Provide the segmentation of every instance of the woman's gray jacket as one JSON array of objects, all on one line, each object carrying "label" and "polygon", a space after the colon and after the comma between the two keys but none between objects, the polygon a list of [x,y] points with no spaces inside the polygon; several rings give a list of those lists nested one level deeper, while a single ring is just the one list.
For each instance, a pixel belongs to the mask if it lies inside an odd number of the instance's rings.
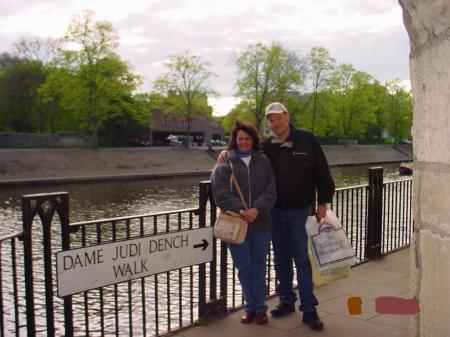
[{"label": "woman's gray jacket", "polygon": [[[232,163],[235,175],[246,202],[249,208],[257,208],[259,212],[257,219],[252,223],[249,224],[249,231],[259,231],[270,230],[272,227],[270,213],[276,202],[276,189],[274,176],[272,166],[268,158],[261,152],[257,152],[253,153],[249,166],[248,166],[239,158],[234,150],[229,150],[228,159]],[[238,193],[235,188],[230,186],[230,180],[231,170],[228,161],[217,165],[212,173],[211,182],[214,201],[221,210],[228,211],[232,211],[237,213],[244,208]]]}]

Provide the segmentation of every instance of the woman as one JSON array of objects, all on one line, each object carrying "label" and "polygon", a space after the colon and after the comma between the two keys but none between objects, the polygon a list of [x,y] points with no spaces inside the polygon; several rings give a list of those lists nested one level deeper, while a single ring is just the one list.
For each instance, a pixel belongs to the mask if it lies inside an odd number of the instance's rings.
[{"label": "woman", "polygon": [[[246,325],[254,320],[259,324],[265,324],[269,322],[266,314],[267,306],[265,302],[266,294],[266,263],[271,235],[271,225],[270,212],[276,202],[276,190],[274,176],[270,162],[260,149],[260,143],[257,130],[254,126],[236,122],[228,147],[229,152],[228,161],[217,165],[213,171],[211,181],[213,194],[215,202],[221,210],[239,213],[248,221],[249,227],[245,241],[241,244],[228,244],[234,264],[238,270],[238,274],[245,303],[245,313],[240,320]],[[246,211],[235,188],[230,186],[230,178],[231,172],[230,163],[232,164],[233,170],[248,207]]]}]

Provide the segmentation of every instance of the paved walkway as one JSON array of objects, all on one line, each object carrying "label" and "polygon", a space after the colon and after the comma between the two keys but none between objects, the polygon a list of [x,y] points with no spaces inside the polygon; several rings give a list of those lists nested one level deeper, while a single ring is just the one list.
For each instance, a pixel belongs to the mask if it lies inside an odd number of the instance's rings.
[{"label": "paved walkway", "polygon": [[[313,331],[301,323],[301,316],[297,313],[278,319],[269,318],[269,325],[259,326],[255,323],[248,325],[240,324],[239,319],[242,314],[242,310],[233,313],[224,318],[210,322],[206,326],[189,328],[176,334],[179,337],[230,337],[308,337],[312,336],[329,337],[386,337],[390,336],[405,337],[410,336],[409,329],[410,316],[398,315],[381,315],[376,313],[374,299],[380,296],[397,296],[405,298],[412,298],[409,288],[409,249],[405,249],[386,256],[381,261],[372,261],[352,269],[352,273],[349,278],[316,289],[316,294],[320,302],[319,313],[325,325],[325,329],[320,332]],[[352,296],[360,296],[363,302],[361,315],[349,316],[347,306],[347,299]],[[269,310],[277,305],[277,297],[269,300]]]}]

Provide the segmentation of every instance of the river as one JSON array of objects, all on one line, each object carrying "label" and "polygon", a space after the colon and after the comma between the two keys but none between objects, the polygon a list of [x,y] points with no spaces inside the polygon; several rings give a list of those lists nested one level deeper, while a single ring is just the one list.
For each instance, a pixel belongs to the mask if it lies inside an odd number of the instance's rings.
[{"label": "river", "polygon": [[[21,195],[30,194],[63,191],[69,192],[70,198],[70,222],[75,222],[122,216],[167,211],[198,206],[198,183],[202,180],[209,180],[208,176],[203,177],[175,178],[131,181],[105,182],[82,184],[69,184],[54,186],[3,188],[0,192],[0,236],[22,229],[21,218]],[[353,167],[338,167],[331,170],[337,187],[344,187],[368,183],[368,166],[355,166]],[[398,174],[398,164],[387,164],[384,171],[385,181],[397,180],[401,178]]]}]

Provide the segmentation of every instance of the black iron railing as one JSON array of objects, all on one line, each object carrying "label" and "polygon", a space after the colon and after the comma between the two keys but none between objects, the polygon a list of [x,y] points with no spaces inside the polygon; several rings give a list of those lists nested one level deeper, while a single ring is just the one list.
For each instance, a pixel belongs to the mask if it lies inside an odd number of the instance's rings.
[{"label": "black iron railing", "polygon": [[20,252],[22,246],[17,242],[23,238],[23,232],[17,232],[12,234],[0,237],[0,336],[9,336],[11,332],[15,332],[17,336],[26,319],[26,315],[23,309],[23,304],[25,300],[23,289],[23,260],[18,257],[23,255],[23,251]]},{"label": "black iron railing", "polygon": [[[55,252],[88,247],[121,241],[212,226],[216,220],[217,209],[213,201],[210,182],[200,182],[199,207],[174,211],[81,222],[70,224],[68,215],[69,197],[66,192],[23,196],[23,231],[0,238],[0,336],[34,336],[40,334],[74,336],[160,336],[190,326],[199,319],[238,308],[243,304],[238,278],[225,244],[214,239],[212,243],[213,261],[138,278],[58,298],[57,293]],[[412,191],[412,179],[383,183],[382,169],[370,169],[369,184],[337,189],[333,200],[332,207],[342,223],[355,250],[358,263],[375,258],[409,245],[413,224],[411,207]],[[267,271],[267,295],[275,294],[276,279],[273,265],[272,252],[269,253]]]},{"label": "black iron railing", "polygon": [[[143,336],[158,335],[176,330],[188,325],[192,325],[198,317],[199,278],[202,273],[200,265],[189,267],[128,281],[73,295],[73,319],[75,323],[74,334],[81,336],[92,334],[100,336],[111,335],[120,336],[124,335]],[[169,212],[74,223],[70,226],[75,230],[71,236],[71,248],[78,248],[105,243],[185,230],[199,227],[198,208],[193,208]],[[91,315],[92,311],[99,315]]]},{"label": "black iron railing", "polygon": [[383,254],[397,250],[409,245],[413,227],[412,186],[412,179],[383,183],[383,190],[382,227],[381,249]]}]

